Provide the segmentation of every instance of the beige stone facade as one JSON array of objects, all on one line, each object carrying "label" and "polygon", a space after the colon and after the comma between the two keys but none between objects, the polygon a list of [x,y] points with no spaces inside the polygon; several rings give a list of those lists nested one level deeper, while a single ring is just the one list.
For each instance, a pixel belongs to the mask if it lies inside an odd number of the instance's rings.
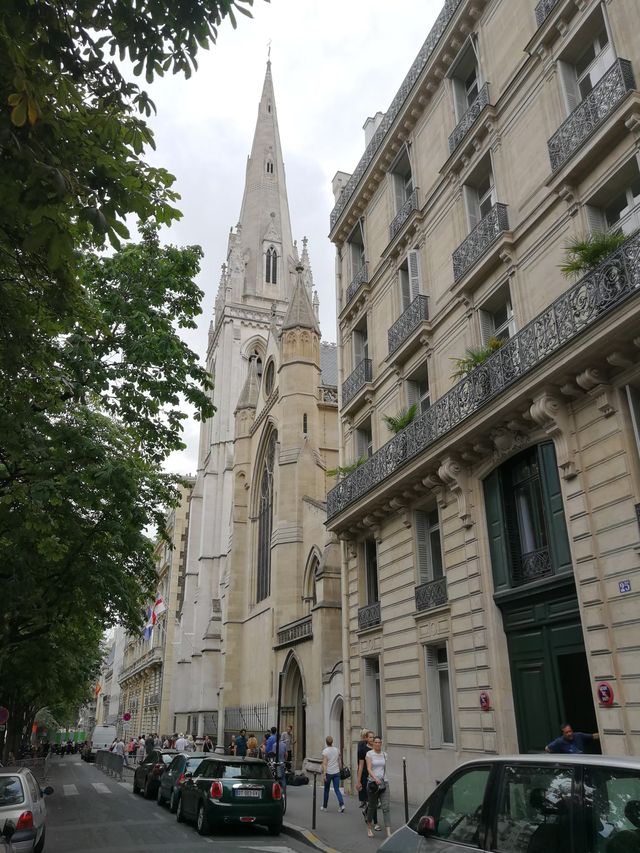
[{"label": "beige stone facade", "polygon": [[[555,736],[563,719],[600,734],[603,752],[618,754],[640,753],[640,645],[639,594],[640,240],[636,237],[609,254],[597,270],[567,280],[560,271],[571,238],[620,229],[630,235],[640,222],[639,130],[640,10],[635,0],[599,3],[594,0],[448,0],[388,112],[373,119],[367,132],[378,126],[354,174],[337,173],[330,234],[338,253],[337,278],[342,464],[361,463],[328,494],[328,528],[343,540],[343,582],[348,600],[345,628],[345,707],[352,745],[362,725],[382,729],[398,783],[401,756],[407,757],[411,789],[419,797],[462,759],[486,752],[536,751]],[[395,436],[384,421],[416,404],[416,418]],[[476,350],[476,370],[452,376],[467,349]],[[493,354],[477,355],[494,337],[503,343]]]},{"label": "beige stone facade", "polygon": [[[126,636],[122,665],[117,676],[120,687],[118,715],[118,733],[127,737],[151,733],[170,735],[176,731],[175,700],[173,693],[175,677],[175,639],[180,600],[185,581],[185,545],[189,523],[189,511],[193,482],[180,486],[180,503],[169,514],[166,523],[170,544],[160,539],[156,544],[155,557],[158,574],[157,600],[163,603],[157,609],[157,617],[149,639],[131,635]],[[122,717],[126,713],[131,715],[130,721],[123,721]]]}]

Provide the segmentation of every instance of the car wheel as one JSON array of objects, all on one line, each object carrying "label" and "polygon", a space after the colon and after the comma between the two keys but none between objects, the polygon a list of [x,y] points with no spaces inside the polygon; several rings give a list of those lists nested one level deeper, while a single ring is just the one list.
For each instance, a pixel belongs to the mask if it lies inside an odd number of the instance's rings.
[{"label": "car wheel", "polygon": [[39,841],[33,849],[35,853],[41,853],[44,849],[45,843],[45,839],[46,827],[43,827],[42,833]]},{"label": "car wheel", "polygon": [[162,793],[162,788],[160,784],[158,787],[156,799],[158,805],[162,806],[164,803],[165,799]]},{"label": "car wheel", "polygon": [[204,804],[201,803],[198,811],[197,820],[197,830],[200,835],[205,836],[211,834],[211,827]]},{"label": "car wheel", "polygon": [[176,818],[177,822],[182,823],[186,821],[186,819],[183,812],[183,808],[182,797],[181,797],[178,802],[176,814]]},{"label": "car wheel", "polygon": [[178,808],[179,796],[175,790],[172,790],[169,803],[169,808],[171,813],[176,813]]},{"label": "car wheel", "polygon": [[282,820],[280,820],[268,825],[268,831],[270,835],[275,836],[279,835],[282,830]]}]

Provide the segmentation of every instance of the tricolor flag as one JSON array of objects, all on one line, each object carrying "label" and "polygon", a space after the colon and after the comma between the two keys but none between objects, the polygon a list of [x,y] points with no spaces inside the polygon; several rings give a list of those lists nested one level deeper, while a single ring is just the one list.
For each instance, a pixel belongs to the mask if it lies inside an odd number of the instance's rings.
[{"label": "tricolor flag", "polygon": [[166,606],[162,597],[158,596],[156,600],[155,604],[153,608],[152,617],[153,624],[155,625],[159,616],[166,610]]},{"label": "tricolor flag", "polygon": [[144,628],[143,632],[143,636],[144,640],[150,640],[152,635],[153,626],[154,622],[153,617],[153,612],[151,606],[149,605],[146,611],[146,619]]}]

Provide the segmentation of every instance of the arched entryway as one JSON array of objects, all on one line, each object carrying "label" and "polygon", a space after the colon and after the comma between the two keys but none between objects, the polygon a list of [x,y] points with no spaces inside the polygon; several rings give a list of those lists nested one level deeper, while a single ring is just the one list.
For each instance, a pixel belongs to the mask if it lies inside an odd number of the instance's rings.
[{"label": "arched entryway", "polygon": [[286,731],[289,725],[293,726],[293,737],[294,741],[292,761],[294,768],[300,768],[306,755],[306,703],[303,679],[299,662],[292,652],[287,659],[283,670],[284,674],[282,696],[281,718],[280,723],[282,732]]},{"label": "arched entryway", "polygon": [[334,700],[331,707],[329,721],[330,733],[333,738],[334,744],[340,749],[340,754],[344,756],[344,708],[342,696],[337,696]]}]

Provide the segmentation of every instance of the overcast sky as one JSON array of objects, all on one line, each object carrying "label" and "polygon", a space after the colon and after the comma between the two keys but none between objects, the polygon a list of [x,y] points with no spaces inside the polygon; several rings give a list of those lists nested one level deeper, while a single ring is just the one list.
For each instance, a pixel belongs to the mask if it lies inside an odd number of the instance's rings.
[{"label": "overcast sky", "polygon": [[[276,102],[286,175],[293,237],[300,242],[307,235],[314,279],[319,295],[323,339],[335,342],[334,249],[328,239],[329,215],[334,203],[330,184],[337,170],[352,172],[364,151],[363,123],[368,116],[387,109],[442,6],[442,0],[400,0],[392,7],[388,0],[274,0],[270,3],[255,0],[252,19],[239,15],[236,31],[226,20],[220,29],[217,44],[208,52],[199,52],[199,71],[188,80],[180,76],[161,79],[148,89],[159,112],[150,121],[156,135],[157,148],[147,159],[176,175],[183,219],[162,235],[168,243],[201,245],[205,256],[198,281],[205,294],[198,330],[187,337],[191,346],[204,359],[208,326],[210,322],[222,263],[226,260],[228,231],[239,218],[246,164],[252,140],[265,71],[269,40]],[[188,450],[169,459],[168,470],[195,474],[199,425],[189,421],[185,431]]]}]

